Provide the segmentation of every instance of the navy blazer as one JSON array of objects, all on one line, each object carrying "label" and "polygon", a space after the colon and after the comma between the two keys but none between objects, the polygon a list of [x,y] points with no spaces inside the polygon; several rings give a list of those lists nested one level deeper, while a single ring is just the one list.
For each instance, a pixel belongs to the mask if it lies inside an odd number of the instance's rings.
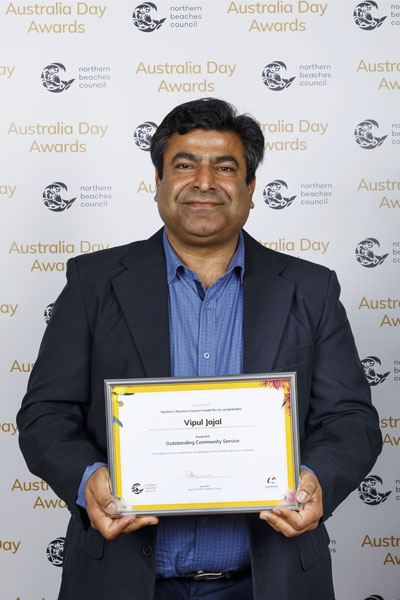
[{"label": "navy blazer", "polygon": [[[170,376],[168,290],[161,230],[147,240],[71,259],[68,263],[67,284],[56,303],[17,419],[21,448],[31,471],[45,480],[67,504],[72,516],[67,533],[60,600],[152,600],[154,591],[154,550],[156,527],[149,526],[127,536],[122,534],[110,543],[90,527],[86,512],[76,505],[77,492],[85,467],[97,461],[107,461],[103,379],[113,379]],[[323,491],[324,521],[368,473],[381,449],[381,439],[377,414],[370,401],[369,387],[365,379],[345,312],[339,301],[339,285],[335,274],[324,267],[264,248],[244,232],[245,254],[243,334],[244,338],[244,373],[297,371],[298,407],[301,461],[316,473]],[[255,600],[330,600],[334,598],[327,533],[322,522],[316,530],[290,539],[275,531],[255,513],[248,517]]]}]

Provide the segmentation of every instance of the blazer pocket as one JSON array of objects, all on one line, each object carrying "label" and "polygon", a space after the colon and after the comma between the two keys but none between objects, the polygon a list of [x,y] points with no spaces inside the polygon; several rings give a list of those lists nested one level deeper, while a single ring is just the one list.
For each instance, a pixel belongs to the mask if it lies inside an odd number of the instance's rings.
[{"label": "blazer pocket", "polygon": [[89,529],[84,529],[76,519],[72,518],[70,524],[68,532],[68,541],[77,548],[93,558],[98,559],[102,558],[104,549],[104,543],[105,541],[102,535],[97,531],[89,527]]},{"label": "blazer pocket", "polygon": [[313,344],[311,343],[309,344],[296,346],[289,348],[283,349],[278,352],[275,362],[274,366],[275,370],[285,367],[297,365],[303,363],[309,362],[312,360],[313,352]]},{"label": "blazer pocket", "polygon": [[326,529],[324,525],[320,524],[317,529],[300,535],[298,539],[298,546],[302,568],[305,570],[309,569],[320,557],[324,552],[329,544],[330,540]]}]

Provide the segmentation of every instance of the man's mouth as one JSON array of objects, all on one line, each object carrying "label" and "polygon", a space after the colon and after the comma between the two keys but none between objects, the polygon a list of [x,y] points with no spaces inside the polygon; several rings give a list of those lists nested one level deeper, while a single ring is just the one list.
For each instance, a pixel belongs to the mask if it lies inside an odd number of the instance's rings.
[{"label": "man's mouth", "polygon": [[203,208],[208,208],[208,207],[212,208],[217,206],[221,206],[223,204],[220,202],[211,201],[207,200],[202,200],[194,199],[192,200],[187,200],[183,202],[184,205],[188,205],[191,207],[198,208],[196,207]]}]

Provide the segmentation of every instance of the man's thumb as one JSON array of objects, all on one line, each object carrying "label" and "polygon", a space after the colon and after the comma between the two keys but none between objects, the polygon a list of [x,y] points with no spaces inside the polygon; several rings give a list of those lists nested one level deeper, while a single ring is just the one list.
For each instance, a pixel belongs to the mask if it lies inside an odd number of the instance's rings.
[{"label": "man's thumb", "polygon": [[302,489],[298,491],[296,497],[298,501],[302,504],[306,503],[309,499],[310,498],[309,493]]},{"label": "man's thumb", "polygon": [[118,508],[114,498],[111,493],[111,488],[108,470],[101,468],[93,474],[91,478],[89,478],[88,482],[90,486],[90,490],[96,501],[107,513],[111,515],[117,512]]}]

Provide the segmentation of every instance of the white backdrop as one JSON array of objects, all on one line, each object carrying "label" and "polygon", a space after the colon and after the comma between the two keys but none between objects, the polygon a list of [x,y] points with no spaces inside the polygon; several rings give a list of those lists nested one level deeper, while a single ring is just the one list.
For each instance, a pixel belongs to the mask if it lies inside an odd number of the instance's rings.
[{"label": "white backdrop", "polygon": [[2,510],[0,534],[1,594],[5,600],[55,600],[61,575],[62,545],[68,514],[63,502],[27,470],[18,449],[15,419],[46,324],[44,314],[65,283],[65,261],[74,255],[147,237],[161,225],[154,201],[154,173],[146,146],[154,128],[174,105],[201,96],[222,97],[260,120],[266,136],[266,158],[258,173],[255,204],[246,229],[263,244],[335,268],[342,284],[342,294],[381,419],[384,442],[383,453],[359,492],[355,491],[328,522],[338,600],[396,600],[400,598],[399,466],[400,308],[399,160],[400,150],[400,3],[344,0],[315,3],[310,1],[232,2],[225,0],[159,0],[155,3],[124,0],[102,2],[0,2],[0,91],[1,95],[0,132],[1,293],[0,302],[2,401],[0,408],[0,451],[3,458],[1,485]]}]

